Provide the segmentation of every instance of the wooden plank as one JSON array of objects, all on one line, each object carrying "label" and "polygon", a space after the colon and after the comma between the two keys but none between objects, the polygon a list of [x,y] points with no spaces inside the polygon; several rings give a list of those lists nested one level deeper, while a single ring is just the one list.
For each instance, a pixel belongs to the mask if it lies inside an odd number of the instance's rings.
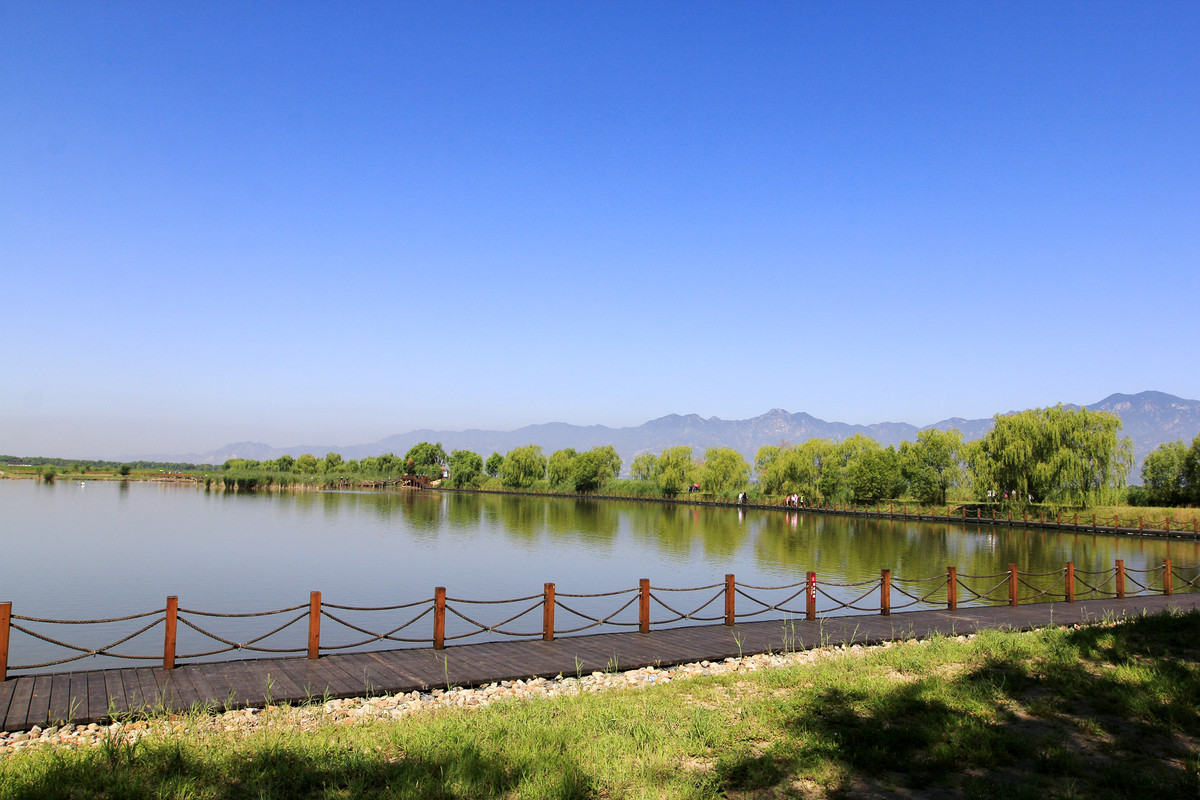
[{"label": "wooden plank", "polygon": [[121,679],[120,671],[115,669],[104,670],[105,689],[111,711],[116,714],[126,713],[129,709],[128,703],[125,696],[124,683]]},{"label": "wooden plank", "polygon": [[69,680],[71,703],[77,708],[76,712],[81,722],[90,722],[91,720],[88,715],[88,681],[86,672],[70,672]]},{"label": "wooden plank", "polygon": [[68,675],[64,673],[56,673],[51,675],[51,694],[50,703],[47,712],[48,719],[55,724],[69,722],[73,719],[74,715],[70,700],[70,681]]},{"label": "wooden plank", "polygon": [[193,701],[197,709],[215,703],[216,693],[203,670],[197,665],[190,665],[179,668],[181,673],[185,673],[194,689],[196,697]]},{"label": "wooden plank", "polygon": [[136,713],[146,708],[146,701],[142,694],[142,691],[136,668],[122,668],[116,671],[121,682],[126,703],[125,713]]},{"label": "wooden plank", "polygon": [[0,728],[4,727],[11,699],[17,685],[17,680],[14,676],[0,683]]},{"label": "wooden plank", "polygon": [[53,677],[49,674],[40,674],[33,677],[34,682],[27,719],[31,725],[48,726],[51,691]]},{"label": "wooden plank", "polygon": [[305,660],[297,659],[279,659],[276,663],[275,667],[281,675],[286,675],[290,685],[296,687],[286,699],[290,702],[297,703],[313,703],[321,701],[324,693],[316,687],[309,672],[306,668]]},{"label": "wooden plank", "polygon": [[95,670],[87,672],[88,698],[87,710],[89,718],[96,720],[108,717],[110,710],[104,675],[102,671]]},{"label": "wooden plank", "polygon": [[137,667],[135,673],[140,690],[140,695],[143,699],[145,710],[152,713],[158,710],[162,700],[157,682],[152,671],[158,667]]},{"label": "wooden plank", "polygon": [[30,676],[23,676],[15,679],[14,691],[11,696],[5,721],[3,725],[3,729],[11,732],[16,731],[23,731],[30,727],[28,723],[28,712],[34,684],[34,678]]}]

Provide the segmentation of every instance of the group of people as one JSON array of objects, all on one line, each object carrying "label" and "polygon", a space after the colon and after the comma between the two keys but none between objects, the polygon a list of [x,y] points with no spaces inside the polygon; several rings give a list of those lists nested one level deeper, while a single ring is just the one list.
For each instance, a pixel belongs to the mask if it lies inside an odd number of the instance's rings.
[{"label": "group of people", "polygon": [[785,505],[789,507],[807,507],[807,505],[804,497],[797,494],[792,494],[785,498]]}]

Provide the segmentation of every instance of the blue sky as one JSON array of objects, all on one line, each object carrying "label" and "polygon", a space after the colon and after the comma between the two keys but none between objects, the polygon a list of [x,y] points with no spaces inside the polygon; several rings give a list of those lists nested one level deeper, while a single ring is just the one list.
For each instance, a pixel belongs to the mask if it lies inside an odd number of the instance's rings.
[{"label": "blue sky", "polygon": [[0,2],[0,453],[81,457],[200,452],[234,441],[351,445],[414,429],[508,428],[548,421],[629,426],[672,412],[745,419],[776,407],[843,422],[931,422],[1152,389],[1200,398],[1200,3],[643,3],[106,3]]}]

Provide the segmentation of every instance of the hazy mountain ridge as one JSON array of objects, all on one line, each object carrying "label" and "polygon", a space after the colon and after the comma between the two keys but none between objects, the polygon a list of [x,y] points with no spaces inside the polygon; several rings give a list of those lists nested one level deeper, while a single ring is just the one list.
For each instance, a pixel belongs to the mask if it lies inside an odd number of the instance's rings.
[{"label": "hazy mountain ridge", "polygon": [[[993,426],[993,419],[950,418],[923,427],[891,422],[861,425],[824,421],[804,412],[793,413],[777,408],[747,420],[723,420],[716,417],[670,414],[633,427],[579,426],[559,422],[530,425],[511,431],[464,430],[458,431],[417,430],[391,436],[373,443],[352,446],[316,445],[277,447],[255,442],[237,442],[204,454],[140,456],[123,460],[151,460],[217,464],[234,457],[265,460],[288,454],[294,456],[309,453],[319,456],[332,451],[352,460],[391,452],[401,455],[420,441],[441,442],[446,451],[469,449],[487,458],[493,451],[502,453],[531,443],[540,445],[547,454],[567,446],[580,450],[610,444],[616,448],[627,467],[636,455],[688,444],[700,455],[711,446],[728,446],[740,451],[750,462],[761,445],[786,443],[796,444],[818,436],[840,441],[860,432],[887,446],[915,440],[919,430],[958,428],[967,441],[983,437]],[[1181,439],[1190,442],[1200,431],[1200,402],[1148,390],[1135,395],[1114,394],[1086,408],[1113,412],[1122,418],[1124,434],[1134,441],[1135,465],[1132,476],[1136,481],[1143,458],[1161,443]]]}]

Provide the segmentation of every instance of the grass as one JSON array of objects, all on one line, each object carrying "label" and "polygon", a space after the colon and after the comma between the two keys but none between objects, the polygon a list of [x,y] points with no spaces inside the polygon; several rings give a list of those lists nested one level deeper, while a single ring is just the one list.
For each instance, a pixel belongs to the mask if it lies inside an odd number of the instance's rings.
[{"label": "grass", "polygon": [[396,721],[321,725],[309,731],[286,723],[230,734],[204,714],[187,715],[174,733],[152,733],[133,743],[114,740],[92,749],[43,748],[0,759],[0,797],[14,800],[68,798],[747,798],[891,796],[989,798],[1196,798],[1200,788],[1200,613],[1137,618],[1119,623],[1027,633],[987,632],[966,641],[945,637],[755,673],[681,680],[657,687],[415,714]]}]

